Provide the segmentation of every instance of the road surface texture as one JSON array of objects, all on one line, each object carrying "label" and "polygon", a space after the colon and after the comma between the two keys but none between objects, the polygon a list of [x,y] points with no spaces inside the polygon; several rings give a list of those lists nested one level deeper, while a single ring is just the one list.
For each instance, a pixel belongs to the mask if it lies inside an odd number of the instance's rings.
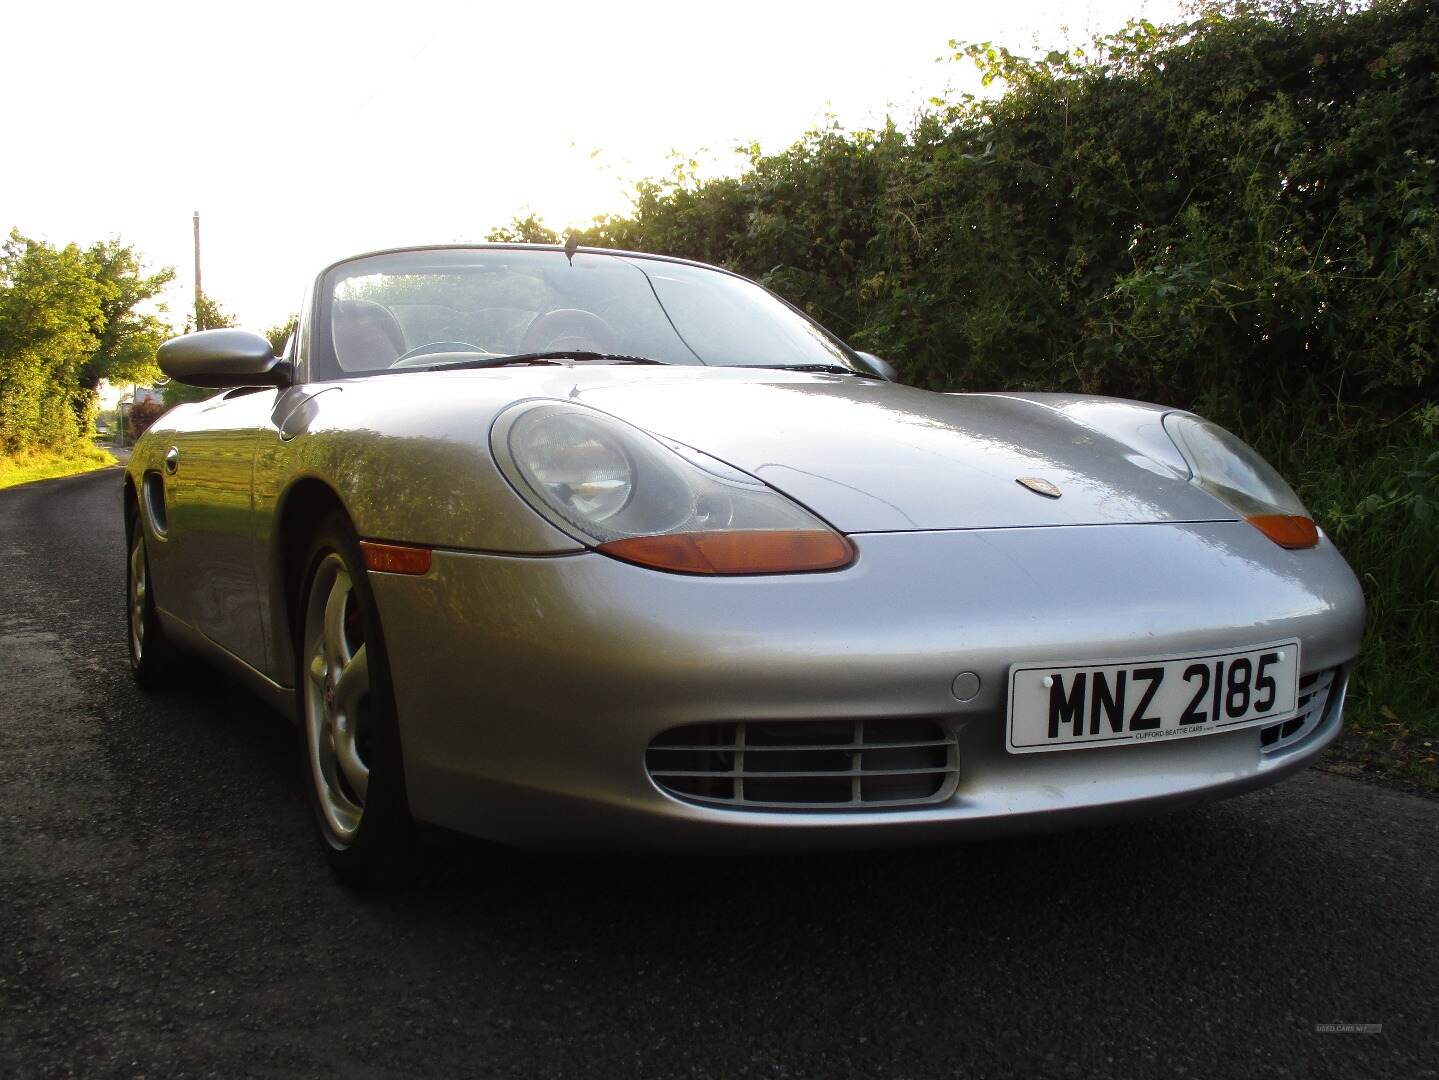
[{"label": "road surface texture", "polygon": [[[0,1076],[239,1077],[969,1077],[1439,1077],[1439,802],[1312,771],[1265,792],[1129,826],[951,848],[804,858],[580,860],[498,853],[480,844],[453,844],[411,892],[380,897],[353,896],[332,880],[315,847],[290,728],[220,678],[153,697],[132,686],[125,661],[120,473],[114,470],[0,492],[0,687]],[[1319,1024],[1382,1024],[1379,1034],[1320,1032]]]}]

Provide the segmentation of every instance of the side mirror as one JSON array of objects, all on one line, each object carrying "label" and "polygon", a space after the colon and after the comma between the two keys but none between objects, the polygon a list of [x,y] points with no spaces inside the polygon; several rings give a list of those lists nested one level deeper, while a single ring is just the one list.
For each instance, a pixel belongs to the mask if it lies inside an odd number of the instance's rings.
[{"label": "side mirror", "polygon": [[889,382],[898,382],[898,374],[895,368],[889,363],[870,353],[857,351],[856,354],[870,371]]},{"label": "side mirror", "polygon": [[157,355],[158,363],[166,375],[181,382],[202,387],[221,388],[241,386],[289,386],[294,381],[290,362],[274,356],[269,342],[259,334],[241,329],[225,328],[197,332],[171,339],[160,346]]}]

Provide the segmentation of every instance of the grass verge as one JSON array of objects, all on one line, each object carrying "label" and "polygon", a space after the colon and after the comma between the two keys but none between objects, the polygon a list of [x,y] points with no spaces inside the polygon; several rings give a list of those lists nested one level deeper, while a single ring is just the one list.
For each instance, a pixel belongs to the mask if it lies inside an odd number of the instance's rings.
[{"label": "grass verge", "polygon": [[72,475],[95,470],[116,464],[116,459],[106,451],[94,446],[82,446],[66,452],[30,452],[17,455],[0,455],[0,489],[40,480]]},{"label": "grass verge", "polygon": [[1346,730],[1326,751],[1318,766],[1325,771],[1366,780],[1375,780],[1418,794],[1439,797],[1439,739],[1409,729],[1402,722],[1362,719],[1357,726],[1350,722],[1346,713]]}]

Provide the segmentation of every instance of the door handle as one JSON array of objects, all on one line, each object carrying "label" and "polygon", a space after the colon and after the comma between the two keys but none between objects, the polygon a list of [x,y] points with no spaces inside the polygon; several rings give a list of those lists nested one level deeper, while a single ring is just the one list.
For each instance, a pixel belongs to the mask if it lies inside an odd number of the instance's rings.
[{"label": "door handle", "polygon": [[164,464],[164,470],[167,475],[175,475],[178,470],[179,458],[179,447],[172,446],[165,455]]}]

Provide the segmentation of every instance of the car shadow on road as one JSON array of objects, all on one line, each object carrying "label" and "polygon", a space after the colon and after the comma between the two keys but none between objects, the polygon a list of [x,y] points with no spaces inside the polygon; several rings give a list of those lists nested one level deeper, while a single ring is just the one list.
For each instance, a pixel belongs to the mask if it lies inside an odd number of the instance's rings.
[{"label": "car shadow on road", "polygon": [[1279,869],[1286,828],[1255,813],[1261,794],[1243,802],[1169,813],[1151,819],[1099,828],[937,846],[801,855],[686,857],[588,857],[535,854],[455,838],[430,852],[425,880],[406,892],[372,901],[399,919],[447,922],[464,911],[512,923],[574,928],[578,947],[593,934],[625,934],[649,948],[680,947],[697,933],[732,946],[760,932],[768,940],[785,940],[784,929],[815,945],[839,949],[875,930],[887,937],[897,923],[999,934],[1052,934],[1055,928],[1132,923],[1140,934],[1184,920],[1184,909],[1288,909],[1307,892],[1319,903],[1320,884],[1302,874],[1296,881]]}]

